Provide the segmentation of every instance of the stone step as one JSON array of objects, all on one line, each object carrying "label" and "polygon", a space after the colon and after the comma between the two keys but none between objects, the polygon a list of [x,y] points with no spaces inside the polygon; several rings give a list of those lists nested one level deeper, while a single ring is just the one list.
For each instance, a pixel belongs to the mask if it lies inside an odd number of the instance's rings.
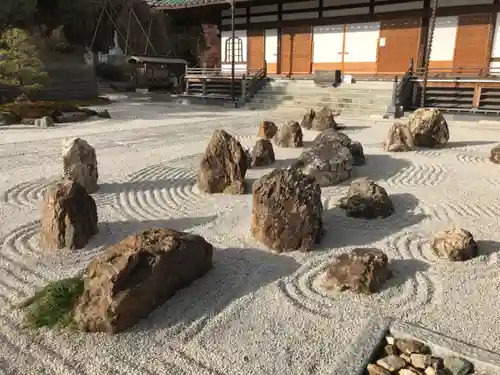
[{"label": "stone step", "polygon": [[392,90],[378,90],[362,89],[350,90],[330,88],[309,88],[289,87],[269,86],[265,86],[260,89],[263,91],[281,92],[316,93],[325,92],[323,93],[340,94],[349,94],[353,95],[360,94],[375,94],[392,95]]},{"label": "stone step", "polygon": [[390,100],[362,100],[358,99],[350,100],[344,100],[340,99],[319,97],[313,98],[282,97],[270,97],[256,96],[250,101],[264,103],[269,102],[286,104],[317,105],[325,105],[346,107],[353,106],[385,107],[390,104]]},{"label": "stone step", "polygon": [[313,102],[322,101],[334,103],[346,103],[379,104],[377,103],[387,104],[391,103],[392,98],[388,97],[375,97],[371,96],[363,97],[336,97],[325,95],[298,96],[296,95],[271,95],[264,93],[260,93],[254,96],[254,100],[265,100],[286,101],[290,101]]},{"label": "stone step", "polygon": [[[319,110],[322,106],[312,106],[284,105],[268,103],[269,104],[261,103],[248,103],[247,106],[248,108],[263,109],[280,109],[292,111],[304,112],[305,109],[311,108]],[[341,115],[350,114],[369,114],[367,115],[376,114],[384,114],[387,112],[386,108],[342,108],[340,111]]]},{"label": "stone step", "polygon": [[[332,107],[325,103],[318,103],[310,105],[306,104],[298,103],[292,103],[270,102],[250,102],[249,104],[262,106],[275,107],[284,107],[301,108],[305,109],[306,108],[315,108],[319,110],[324,107]],[[371,110],[386,111],[388,106],[347,106],[338,108],[339,111],[346,110]]]},{"label": "stone step", "polygon": [[308,95],[319,95],[342,96],[355,97],[359,96],[362,97],[371,96],[392,97],[392,92],[379,91],[375,92],[358,92],[338,91],[316,90],[312,91],[300,90],[284,90],[276,89],[262,88],[258,93],[267,93],[271,95],[277,95],[290,94],[307,96]]}]

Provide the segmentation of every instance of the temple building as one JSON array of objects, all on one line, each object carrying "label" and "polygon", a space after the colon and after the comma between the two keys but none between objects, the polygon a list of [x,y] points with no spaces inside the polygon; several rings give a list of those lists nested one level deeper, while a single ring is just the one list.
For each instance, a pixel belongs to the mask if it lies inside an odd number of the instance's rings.
[{"label": "temple building", "polygon": [[[428,55],[430,70],[481,75],[500,67],[500,23],[498,16],[500,9],[500,0],[441,0],[437,1],[436,18],[432,23],[433,0],[307,0],[303,1],[265,0],[235,0],[233,9],[229,0],[153,0],[156,8],[171,12],[180,8],[185,12],[195,12],[203,18],[200,22],[216,24],[221,32],[220,58],[223,70],[231,70],[231,62],[234,54],[235,69],[239,72],[267,67],[267,75],[296,76],[310,75],[318,71],[341,69],[344,74],[361,75],[391,75],[405,73],[412,63],[417,70],[425,65],[430,29],[432,33],[432,46]],[[235,35],[233,55],[232,29]],[[200,7],[211,10],[200,12]]]}]

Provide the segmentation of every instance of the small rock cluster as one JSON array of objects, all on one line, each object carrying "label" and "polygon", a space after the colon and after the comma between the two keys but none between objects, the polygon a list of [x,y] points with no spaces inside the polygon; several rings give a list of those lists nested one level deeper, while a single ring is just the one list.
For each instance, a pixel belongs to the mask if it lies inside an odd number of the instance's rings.
[{"label": "small rock cluster", "polygon": [[410,151],[417,147],[434,148],[443,146],[449,141],[450,135],[447,123],[440,111],[434,108],[421,108],[416,110],[411,114],[407,124],[396,123],[390,129],[384,143],[384,151],[397,152]]},{"label": "small rock cluster", "polygon": [[80,107],[54,102],[32,102],[23,94],[17,98],[16,102],[5,105],[0,111],[0,126],[5,126],[19,124],[28,125],[32,125],[36,127],[46,128],[55,126],[56,123],[68,123],[85,121],[90,118],[102,118],[107,119],[112,118],[107,110],[93,110],[88,108]]},{"label": "small rock cluster", "polygon": [[465,375],[474,374],[474,369],[472,363],[462,358],[449,356],[443,358],[432,355],[430,348],[423,343],[412,339],[397,339],[390,335],[385,336],[386,343],[375,362],[368,365],[366,370],[368,375],[390,375],[394,374],[401,375]]},{"label": "small rock cluster", "polygon": [[63,146],[63,169],[62,178],[51,186],[44,192],[41,209],[41,246],[45,249],[79,249],[85,246],[88,242],[97,232],[97,208],[94,200],[90,194],[98,190],[98,169],[95,149],[84,140],[77,138],[65,142]]},{"label": "small rock cluster", "polygon": [[[303,118],[312,118],[312,128],[325,128],[314,140],[310,148],[306,149],[288,170],[276,170],[264,176],[254,183],[252,191],[253,201],[251,232],[256,239],[275,251],[309,250],[313,245],[319,243],[324,231],[322,223],[323,208],[321,201],[321,186],[330,186],[351,178],[353,165],[361,165],[366,162],[362,145],[358,142],[354,142],[345,134],[337,131],[333,111],[324,107],[318,114],[311,110]],[[288,121],[278,128],[272,121],[262,121],[259,126],[257,135],[261,138],[251,151],[245,150],[238,140],[223,130],[215,131],[206,149],[198,171],[198,186],[200,190],[210,194],[216,193],[245,194],[245,175],[249,168],[268,166],[275,162],[275,155],[271,139],[277,147],[303,148],[303,133],[300,124],[295,121]],[[375,203],[369,206],[379,216],[378,207]],[[350,209],[356,205],[352,197]]]},{"label": "small rock cluster", "polygon": [[[81,331],[118,333],[134,325],[177,292],[205,274],[212,268],[213,246],[200,236],[164,228],[156,228],[129,236],[121,241],[105,249],[92,260],[81,276],[83,286],[83,290],[71,307],[71,325]],[[49,187],[43,195],[41,218],[41,247],[47,249],[60,249],[65,248],[74,250],[83,248],[98,231],[97,225],[98,219],[96,203],[90,194],[98,189],[98,175],[95,149],[82,139],[78,138],[64,143],[63,156],[63,178]],[[220,132],[215,135],[215,139],[222,138],[230,143],[231,150],[238,152],[241,170],[233,170],[235,176],[243,175],[246,167],[246,155],[227,133]],[[219,179],[218,185],[222,186],[224,167],[222,165],[220,174],[214,173],[211,178]],[[238,189],[243,185],[239,185],[235,183],[224,185],[232,189]],[[224,156],[227,149],[215,149],[215,154]],[[210,164],[214,160],[208,158],[203,161]]]}]

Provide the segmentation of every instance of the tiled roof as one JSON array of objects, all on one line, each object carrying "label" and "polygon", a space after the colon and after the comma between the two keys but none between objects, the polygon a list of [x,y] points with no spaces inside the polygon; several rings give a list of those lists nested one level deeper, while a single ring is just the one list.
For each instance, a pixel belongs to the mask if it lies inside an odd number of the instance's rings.
[{"label": "tiled roof", "polygon": [[224,3],[228,3],[228,0],[149,0],[148,3],[152,6],[158,8],[179,8],[194,7],[198,7],[206,5],[212,5]]}]

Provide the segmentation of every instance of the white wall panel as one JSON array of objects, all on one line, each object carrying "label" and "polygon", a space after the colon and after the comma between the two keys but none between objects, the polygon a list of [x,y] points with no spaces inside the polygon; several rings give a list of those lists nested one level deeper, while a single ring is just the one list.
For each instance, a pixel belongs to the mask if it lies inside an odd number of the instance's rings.
[{"label": "white wall panel", "polygon": [[454,57],[455,45],[458,26],[458,16],[451,16],[449,17],[437,17],[431,51],[430,61],[453,61]]}]

